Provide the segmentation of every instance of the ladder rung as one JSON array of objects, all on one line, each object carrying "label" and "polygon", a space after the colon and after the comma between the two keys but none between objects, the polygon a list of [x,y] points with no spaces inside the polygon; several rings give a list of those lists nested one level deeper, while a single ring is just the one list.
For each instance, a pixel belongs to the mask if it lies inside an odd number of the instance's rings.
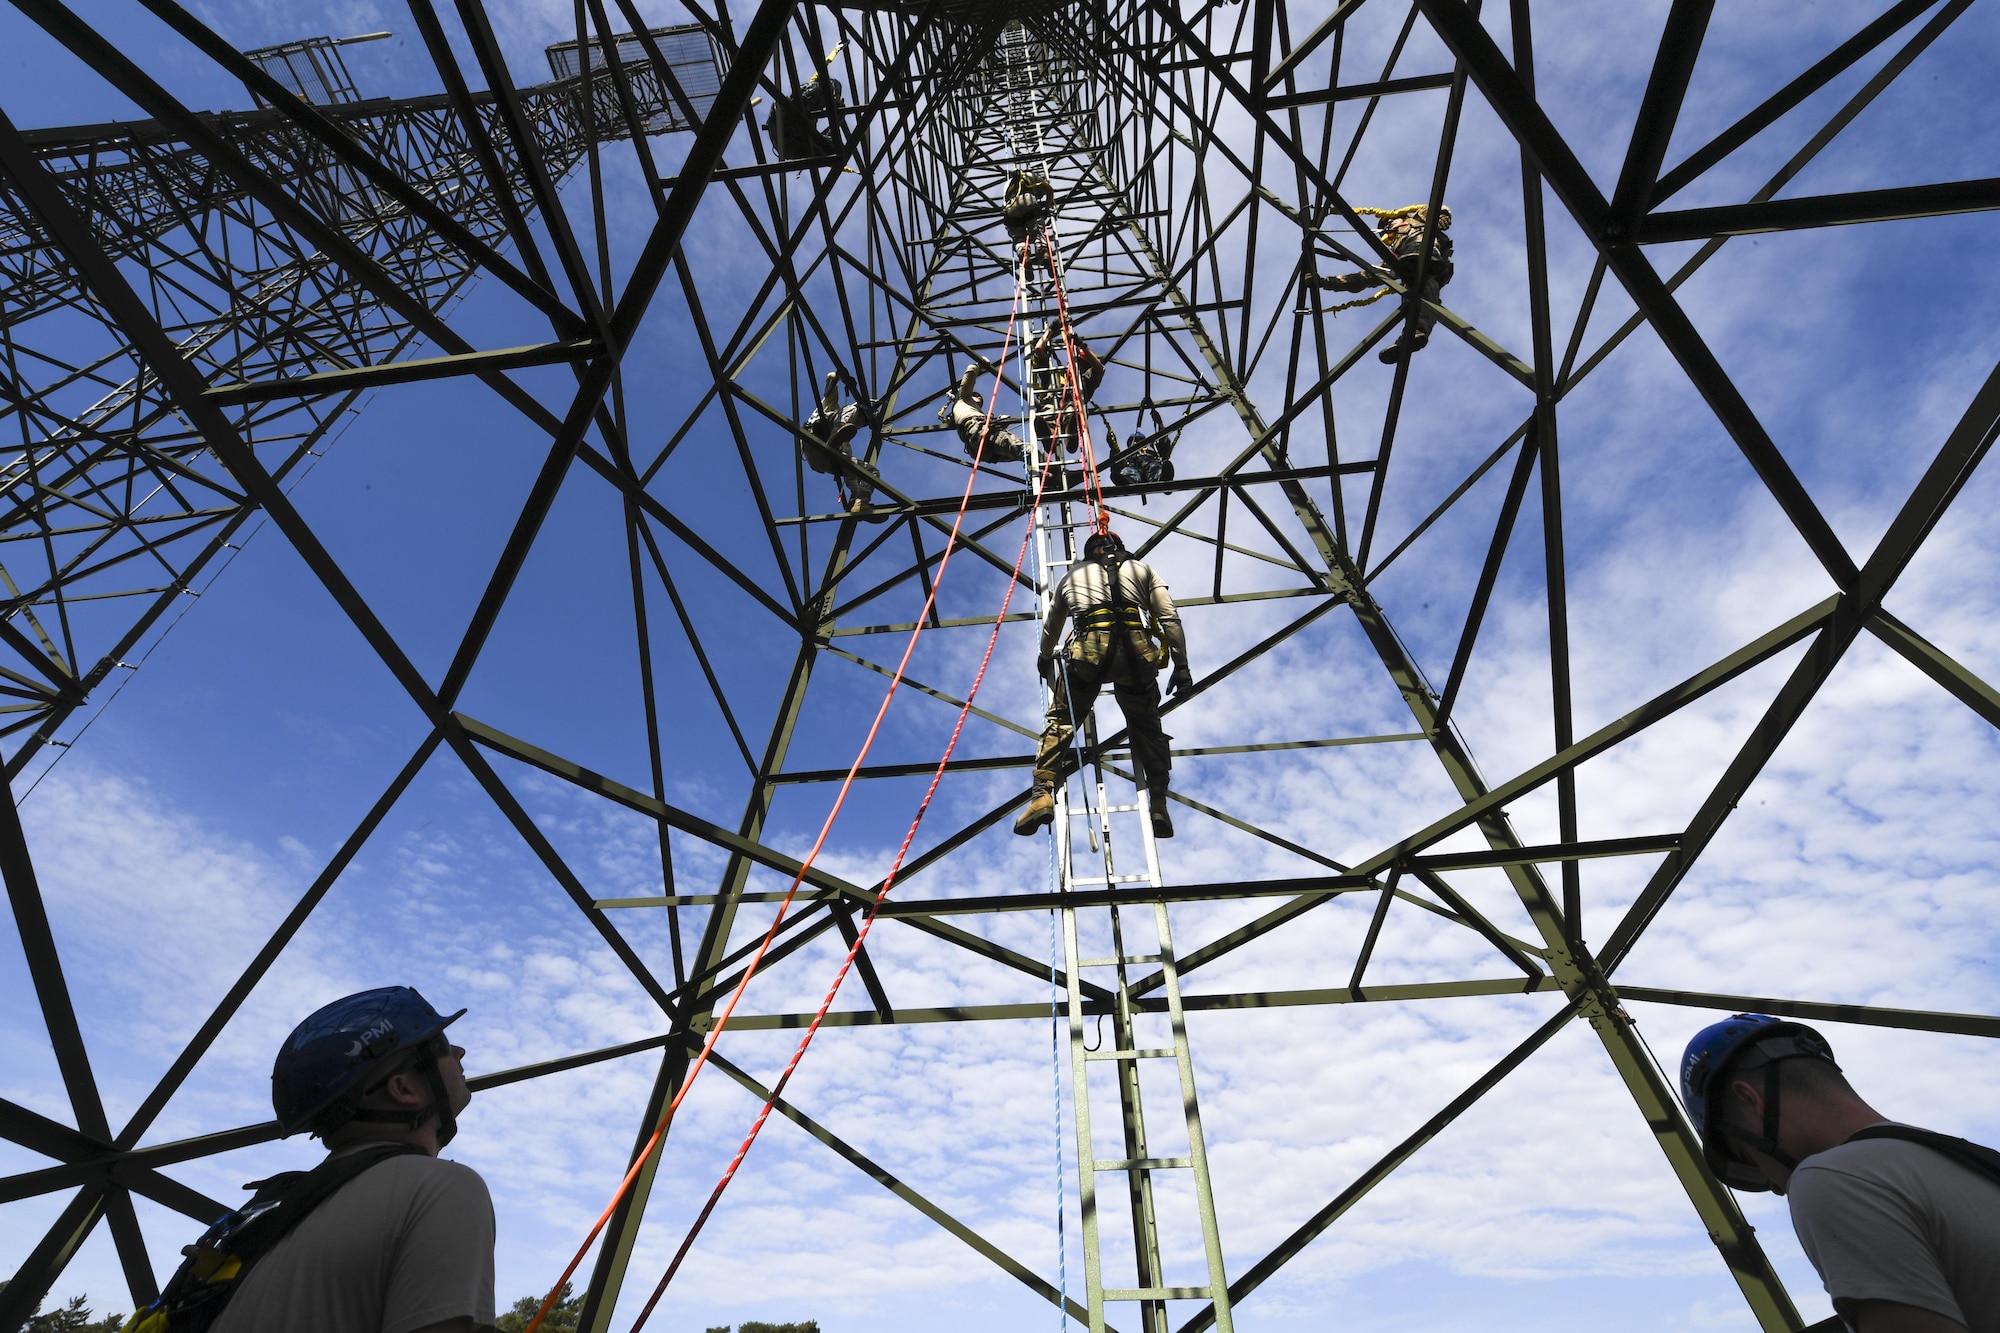
[{"label": "ladder rung", "polygon": [[1151,1059],[1158,1058],[1177,1058],[1177,1051],[1172,1048],[1152,1048],[1086,1052],[1086,1060],[1090,1061]]},{"label": "ladder rung", "polygon": [[1132,1289],[1104,1289],[1102,1299],[1106,1301],[1152,1301],[1182,1299],[1209,1299],[1212,1288],[1206,1286],[1196,1287],[1156,1287]]},{"label": "ladder rung", "polygon": [[1151,876],[1143,874],[1107,877],[1075,878],[1069,881],[1072,886],[1103,886],[1138,883],[1152,884]]},{"label": "ladder rung", "polygon": [[1142,1169],[1192,1168],[1192,1157],[1175,1158],[1142,1158],[1093,1161],[1093,1170],[1103,1172]]},{"label": "ladder rung", "polygon": [[1138,812],[1142,807],[1136,804],[1110,805],[1099,807],[1103,813]]},{"label": "ladder rung", "polygon": [[1113,957],[1080,960],[1078,966],[1083,968],[1113,966],[1122,962],[1127,964],[1140,963],[1152,963],[1162,961],[1160,954],[1129,956],[1122,959]]}]

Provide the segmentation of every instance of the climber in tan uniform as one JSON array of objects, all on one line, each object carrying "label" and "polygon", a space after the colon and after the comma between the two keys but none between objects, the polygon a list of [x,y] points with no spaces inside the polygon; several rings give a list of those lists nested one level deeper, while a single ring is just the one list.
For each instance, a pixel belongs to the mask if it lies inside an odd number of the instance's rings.
[{"label": "climber in tan uniform", "polygon": [[[1037,385],[1037,413],[1043,418],[1043,430],[1052,450],[1059,444],[1073,455],[1078,449],[1080,417],[1071,401],[1068,368],[1056,361],[1059,327],[1053,320],[1030,349],[1027,358],[1031,384]],[[1081,401],[1086,412],[1106,374],[1105,363],[1080,336],[1069,337]]]},{"label": "climber in tan uniform", "polygon": [[[1439,300],[1441,287],[1453,279],[1453,240],[1446,234],[1452,223],[1450,208],[1441,205],[1427,261],[1423,257],[1428,205],[1411,205],[1395,210],[1356,209],[1377,215],[1380,240],[1393,257],[1391,266],[1367,266],[1354,273],[1321,278],[1308,267],[1302,274],[1304,284],[1338,292],[1361,292],[1380,287],[1391,277],[1406,288],[1405,300],[1416,308],[1414,327],[1377,355],[1379,360],[1392,364],[1425,347],[1438,318],[1431,306]],[[1414,291],[1420,267],[1425,275],[1420,295]]]},{"label": "climber in tan uniform", "polygon": [[[1043,627],[1037,664],[1052,693],[1036,762],[1033,798],[1014,824],[1016,834],[1031,835],[1054,820],[1054,790],[1076,766],[1069,740],[1090,712],[1102,684],[1110,682],[1124,717],[1140,779],[1146,791],[1154,836],[1171,837],[1175,833],[1165,806],[1171,756],[1160,718],[1159,670],[1171,662],[1170,695],[1178,696],[1194,689],[1183,627],[1166,585],[1147,564],[1131,557],[1117,534],[1103,531],[1088,538],[1083,555],[1058,587]],[[1056,648],[1066,627],[1074,630],[1060,664]]]},{"label": "climber in tan uniform", "polygon": [[862,425],[870,419],[868,409],[860,402],[840,404],[839,371],[827,371],[822,397],[814,412],[804,421],[798,439],[804,461],[813,471],[834,476],[845,512],[872,522],[883,522],[888,515],[876,510],[870,501],[881,476],[873,466],[853,454],[853,443]]},{"label": "climber in tan uniform", "polygon": [[948,390],[938,413],[939,421],[955,428],[967,456],[986,463],[1022,461],[1027,449],[1020,438],[995,418],[989,429],[983,398],[976,385],[988,367],[975,362],[967,367],[957,384]]}]

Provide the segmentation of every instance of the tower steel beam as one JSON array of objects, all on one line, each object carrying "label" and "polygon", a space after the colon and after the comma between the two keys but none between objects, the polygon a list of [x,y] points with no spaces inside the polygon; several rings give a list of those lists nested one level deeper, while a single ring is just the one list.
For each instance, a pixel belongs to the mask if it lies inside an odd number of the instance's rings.
[{"label": "tower steel beam", "polygon": [[[20,132],[0,115],[0,737],[15,736],[10,778],[199,590],[261,509],[410,698],[426,724],[418,746],[115,1136],[98,1102],[91,1061],[11,803],[0,820],[0,862],[76,1127],[0,1102],[0,1136],[50,1160],[0,1180],[0,1204],[75,1192],[0,1299],[0,1331],[24,1316],[103,1219],[135,1300],[155,1281],[130,1196],[210,1210],[162,1168],[270,1141],[275,1125],[255,1124],[140,1146],[288,945],[442,744],[480,784],[519,840],[663,1013],[663,1032],[470,1080],[484,1090],[658,1051],[634,1144],[638,1178],[612,1212],[584,1296],[583,1326],[608,1330],[698,1045],[755,957],[791,982],[825,948],[854,949],[864,997],[826,1015],[825,1029],[956,1024],[972,1041],[1050,1019],[1043,1003],[913,1004],[897,961],[912,944],[1001,980],[1070,991],[1073,1087],[1083,1108],[1089,1059],[1114,1059],[1122,1156],[1091,1153],[1075,1184],[1124,1174],[1137,1252],[1136,1288],[1101,1273],[1092,1214],[1085,1301],[1071,1298],[788,1101],[779,1113],[1043,1298],[1101,1324],[1104,1299],[1132,1299],[1147,1333],[1167,1333],[1166,1301],[1202,1293],[1192,1333],[1259,1289],[1555,1034],[1580,1015],[1765,1329],[1797,1329],[1797,1314],[1730,1195],[1710,1173],[1624,1002],[1760,1009],[1816,1020],[1966,1035],[2000,1035],[2000,1019],[1809,999],[1760,999],[1610,981],[1864,629],[1994,726],[2000,693],[1882,607],[1899,578],[2000,435],[2000,369],[1993,371],[1866,562],[1857,566],[1674,294],[1728,239],[1765,231],[1966,215],[2000,207],[2000,185],[1944,180],[1793,199],[1775,197],[1965,10],[1970,0],[1899,0],[1663,174],[1705,38],[1711,0],[1676,0],[1667,10],[1623,159],[1601,191],[1538,104],[1531,0],[1509,0],[1510,62],[1465,0],[1346,1],[1295,42],[1282,0],[1181,7],[1170,0],[1025,1],[982,11],[964,0],[874,0],[823,9],[766,0],[746,26],[690,0],[687,29],[649,29],[633,0],[579,0],[573,41],[549,49],[555,79],[521,87],[479,0],[454,0],[466,70],[432,0],[412,11],[444,92],[417,98],[354,100],[350,80],[302,94],[175,1],[137,0],[261,104],[246,112],[194,112],[59,0],[15,1],[151,117],[148,121]],[[1124,731],[1096,727],[1078,748],[1098,790],[1092,872],[1072,838],[1055,893],[969,891],[956,872],[1026,797],[993,774],[1018,773],[1032,728],[918,662],[923,682],[838,645],[854,634],[998,632],[986,594],[1017,576],[1006,553],[1032,500],[1046,539],[1065,513],[1101,500],[1143,554],[1187,555],[1202,580],[1188,608],[1223,662],[1167,706],[1201,711],[1345,609],[1415,730],[1330,723],[1174,755],[1223,765],[1337,746],[1425,741],[1459,805],[1392,821],[1358,862],[1231,796],[1214,805],[1204,772],[1158,793],[1279,867],[1216,884],[1176,875],[1171,845],[1140,838],[1140,874],[1104,782],[1139,786]],[[1826,572],[1835,592],[1578,740],[1558,404],[1642,325],[1650,325]],[[1202,1160],[1185,1014],[1550,994],[1561,1008],[1512,1052],[1230,1281]],[[494,392],[549,443],[434,689],[287,495],[354,413],[377,391]],[[1396,330],[1414,327],[1422,274],[1384,284],[1394,313],[1337,336],[1308,264],[1391,258],[1349,199],[1384,120],[1424,146],[1430,227],[1451,169],[1468,90],[1490,105],[1519,155],[1528,356],[1434,302],[1429,312],[1478,355],[1465,393],[1528,391],[1517,426],[1467,471],[1402,422],[1402,404],[1432,390],[1433,354],[1378,379],[1363,363]],[[470,680],[502,650],[493,633],[565,487],[616,501],[640,686],[645,777],[596,771],[521,738],[550,735],[535,718],[462,712]],[[1058,271],[1072,321],[1106,358],[1106,403],[1088,405],[1097,468],[1109,470],[1110,428],[1152,412],[1163,439],[1182,441],[1178,477],[1039,492],[1006,460],[960,458],[952,426],[927,420],[935,389],[969,363],[994,362],[1018,271],[999,213],[1013,171],[1052,182],[1054,248],[1015,332],[1043,328]],[[848,769],[789,767],[821,725],[851,727],[822,654],[895,679],[914,702],[855,778],[886,784],[932,771],[923,755],[947,709],[984,722],[1002,750],[976,749],[942,765],[963,800],[914,848],[896,886],[923,874],[931,896],[878,903],[885,881],[835,874],[780,850]],[[1587,838],[1577,812],[1590,761],[1759,667],[1798,654],[1692,817],[1640,822],[1649,835]],[[1488,783],[1461,728],[1482,695],[1481,628],[1515,598],[1520,566],[1506,564],[1531,481],[1539,484],[1550,746]],[[504,779],[496,753],[654,823],[661,892],[603,897],[584,862],[569,862]],[[1661,204],[1921,19],[1922,25],[1747,202],[1662,211]],[[1180,981],[1307,916],[1352,915],[1362,942],[1326,988],[1182,994]],[[874,512],[822,512],[834,487],[797,446],[828,367],[871,406],[853,456],[883,471]],[[1115,981],[1070,940],[1071,964],[1010,948],[1023,911],[1153,916],[1160,951],[1134,958],[1114,934]],[[1377,985],[1404,919],[1471,931],[1502,976],[1471,973]],[[713,757],[675,750],[673,708],[710,715],[738,816],[727,826],[670,803],[668,772]],[[1175,1287],[1152,1182],[1159,1171],[1195,1170],[1209,1286]],[[1557,359],[1544,189],[1552,190],[1596,253],[1564,354]],[[1420,585],[1466,607],[1440,693],[1383,601]],[[1585,869],[1605,856],[1663,858],[1615,928],[1593,947],[1585,930]],[[620,364],[677,284],[689,358],[671,384],[637,391]],[[489,272],[507,302],[547,325],[477,350],[447,317],[468,284]],[[1138,1061],[1172,1054],[1190,1134],[1187,1159],[1148,1145]],[[1021,362],[989,378],[998,421],[1048,445],[1050,372]],[[611,144],[655,211],[615,281]],[[768,949],[739,939],[754,875],[802,882]],[[694,211],[740,237],[748,277],[716,273],[682,249]],[[1169,904],[1240,902],[1242,924],[1173,949]],[[671,985],[612,922],[615,911],[665,908]],[[1472,872],[1497,869],[1533,931],[1481,913],[1467,897]],[[1392,482],[1428,516],[1370,564]],[[1607,272],[1638,310],[1583,356]],[[530,366],[570,366],[557,409],[512,377]],[[1409,72],[1421,20],[1445,43],[1451,73]],[[1669,278],[1640,247],[1673,239],[1704,242]],[[861,949],[858,908],[920,935]],[[799,1032],[811,1013],[742,1013],[741,1031]],[[693,877],[671,835],[714,848],[720,870]],[[794,112],[793,134],[749,118],[753,95]],[[1548,801],[1554,836],[1516,834],[1512,819]],[[1109,1054],[1081,1048],[1083,1018],[1112,1017]],[[770,1085],[717,1055],[724,1076],[766,1099]],[[667,130],[695,130],[685,162],[659,148]],[[1484,550],[1455,566],[1441,524]],[[1139,1040],[1144,1022],[1171,1025],[1174,1049]],[[1045,593],[1068,548],[1020,585]],[[1518,447],[1506,482],[1470,493]],[[762,689],[726,648],[761,658]]]}]

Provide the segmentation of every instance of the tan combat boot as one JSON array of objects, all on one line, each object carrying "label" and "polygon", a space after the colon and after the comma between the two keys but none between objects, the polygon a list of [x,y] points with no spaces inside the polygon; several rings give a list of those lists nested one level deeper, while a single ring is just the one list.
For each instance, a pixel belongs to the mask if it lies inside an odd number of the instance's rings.
[{"label": "tan combat boot", "polygon": [[1055,815],[1053,788],[1037,787],[1029,803],[1015,821],[1014,832],[1022,836],[1031,836],[1052,823]]}]

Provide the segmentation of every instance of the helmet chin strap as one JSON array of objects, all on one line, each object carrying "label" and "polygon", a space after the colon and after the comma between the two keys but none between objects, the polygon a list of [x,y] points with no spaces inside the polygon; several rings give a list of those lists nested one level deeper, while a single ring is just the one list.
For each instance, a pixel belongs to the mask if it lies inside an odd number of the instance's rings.
[{"label": "helmet chin strap", "polygon": [[[1724,1121],[1716,1129],[1733,1144],[1752,1148],[1774,1160],[1789,1171],[1797,1167],[1799,1160],[1778,1145],[1781,1083],[1779,1072],[1781,1061],[1773,1060],[1765,1065],[1763,1122],[1761,1135],[1753,1134]],[[1774,1184],[1773,1191],[1783,1196],[1786,1190]]]},{"label": "helmet chin strap", "polygon": [[424,1106],[402,1111],[355,1108],[347,1119],[360,1122],[402,1124],[414,1131],[435,1119],[437,1123],[437,1142],[440,1150],[452,1141],[457,1131],[456,1118],[450,1107],[450,1100],[437,1059],[427,1059],[421,1064],[400,1072],[414,1072],[421,1069],[432,1095],[432,1101]]}]

